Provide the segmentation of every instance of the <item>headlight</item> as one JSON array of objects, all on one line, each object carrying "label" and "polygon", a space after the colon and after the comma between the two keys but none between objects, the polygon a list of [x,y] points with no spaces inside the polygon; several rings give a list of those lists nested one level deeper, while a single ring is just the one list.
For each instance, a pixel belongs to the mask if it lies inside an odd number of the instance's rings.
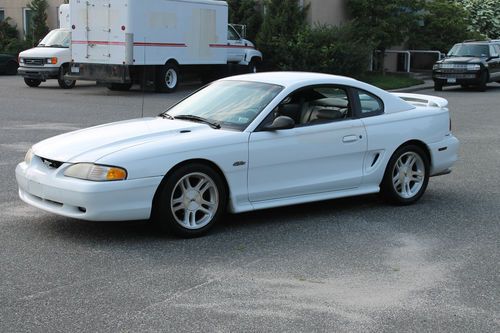
[{"label": "headlight", "polygon": [[29,163],[30,165],[34,154],[33,153],[32,148],[30,148],[27,152],[24,159],[24,162],[29,165]]},{"label": "headlight", "polygon": [[51,58],[46,58],[46,63],[49,64],[57,64],[58,59],[57,57],[53,57]]},{"label": "headlight", "polygon": [[433,66],[433,70],[435,70],[440,69],[441,65],[439,64],[434,64]]},{"label": "headlight", "polygon": [[472,71],[476,70],[480,70],[480,65],[478,64],[468,64],[467,66],[467,70]]},{"label": "headlight", "polygon": [[19,63],[24,63],[24,58],[19,58]]},{"label": "headlight", "polygon": [[114,181],[125,180],[127,176],[127,172],[125,169],[117,167],[100,165],[88,163],[79,163],[68,167],[64,173],[65,176],[70,177],[87,180],[96,181]]}]

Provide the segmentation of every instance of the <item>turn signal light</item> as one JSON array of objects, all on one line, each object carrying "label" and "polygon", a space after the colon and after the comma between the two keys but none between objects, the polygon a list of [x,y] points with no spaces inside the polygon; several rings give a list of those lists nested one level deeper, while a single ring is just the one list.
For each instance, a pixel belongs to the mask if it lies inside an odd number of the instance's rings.
[{"label": "turn signal light", "polygon": [[106,179],[110,181],[119,180],[124,180],[127,176],[127,172],[126,174],[125,170],[118,168],[110,167],[107,173],[106,178]]}]

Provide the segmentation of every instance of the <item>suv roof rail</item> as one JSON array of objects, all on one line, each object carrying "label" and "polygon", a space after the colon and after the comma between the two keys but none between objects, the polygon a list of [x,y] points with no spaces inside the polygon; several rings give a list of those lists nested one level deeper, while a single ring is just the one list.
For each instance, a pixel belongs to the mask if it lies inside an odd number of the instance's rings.
[{"label": "suv roof rail", "polygon": [[481,40],[471,39],[469,40],[464,40],[463,43],[474,42],[487,42],[487,43],[492,41],[491,39]]}]

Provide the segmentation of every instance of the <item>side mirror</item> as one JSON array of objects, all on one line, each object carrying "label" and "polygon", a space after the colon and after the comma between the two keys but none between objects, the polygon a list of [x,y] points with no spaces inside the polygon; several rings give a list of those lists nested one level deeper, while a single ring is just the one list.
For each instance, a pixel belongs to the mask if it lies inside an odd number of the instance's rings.
[{"label": "side mirror", "polygon": [[264,129],[270,131],[288,129],[294,128],[295,126],[295,121],[291,118],[287,116],[279,116],[270,124],[265,126]]}]

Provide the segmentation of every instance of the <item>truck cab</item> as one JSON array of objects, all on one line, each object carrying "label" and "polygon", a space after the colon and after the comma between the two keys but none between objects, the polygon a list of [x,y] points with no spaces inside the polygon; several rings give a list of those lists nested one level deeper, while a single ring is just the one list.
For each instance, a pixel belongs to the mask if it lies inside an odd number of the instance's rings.
[{"label": "truck cab", "polygon": [[60,87],[64,89],[69,89],[74,87],[76,81],[65,79],[64,76],[69,70],[69,65],[71,61],[71,31],[69,25],[69,5],[60,5],[59,12],[60,28],[51,31],[40,41],[36,47],[24,51],[19,54],[19,63],[18,74],[23,76],[25,83],[30,87],[37,87],[43,82],[49,79],[57,79]]},{"label": "truck cab", "polygon": [[228,51],[227,58],[229,63],[236,63],[240,65],[248,66],[249,72],[253,73],[257,72],[257,61],[262,61],[262,53],[255,49],[255,45],[250,41],[245,38],[244,34],[245,30],[245,26],[239,26],[242,27],[241,33],[237,31],[234,24],[228,24],[228,33],[227,37],[228,47]]}]

